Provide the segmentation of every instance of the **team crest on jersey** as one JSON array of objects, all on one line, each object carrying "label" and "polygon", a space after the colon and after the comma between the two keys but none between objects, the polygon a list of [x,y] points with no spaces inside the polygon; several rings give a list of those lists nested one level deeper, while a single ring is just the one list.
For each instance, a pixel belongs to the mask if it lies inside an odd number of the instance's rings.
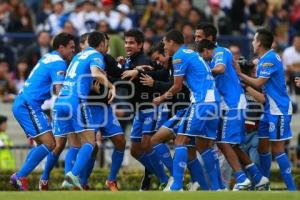
[{"label": "team crest on jersey", "polygon": [[147,117],[144,122],[145,125],[149,125],[152,121],[152,118],[148,117]]},{"label": "team crest on jersey", "polygon": [[261,65],[264,67],[271,67],[275,64],[268,62],[264,63]]},{"label": "team crest on jersey", "polygon": [[269,130],[270,134],[271,132],[275,131],[275,124],[272,122],[270,122],[269,125]]},{"label": "team crest on jersey", "polygon": [[172,62],[173,65],[177,64],[182,62],[182,59],[174,59]]},{"label": "team crest on jersey", "polygon": [[186,53],[193,53],[195,51],[188,49],[183,49],[183,52]]},{"label": "team crest on jersey", "polygon": [[57,71],[57,75],[65,75],[66,74],[65,71]]}]

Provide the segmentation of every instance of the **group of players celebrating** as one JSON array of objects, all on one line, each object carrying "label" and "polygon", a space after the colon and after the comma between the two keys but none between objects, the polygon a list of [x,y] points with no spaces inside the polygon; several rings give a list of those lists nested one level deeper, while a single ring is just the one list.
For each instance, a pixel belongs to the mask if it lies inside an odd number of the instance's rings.
[{"label": "group of players celebrating", "polygon": [[[296,190],[291,171],[291,164],[284,150],[284,143],[292,137],[290,126],[292,111],[292,105],[287,93],[282,62],[279,57],[271,47],[273,42],[273,34],[265,29],[258,30],[252,43],[254,52],[259,58],[255,78],[243,73],[239,66],[233,59],[232,53],[227,49],[217,44],[217,30],[213,25],[204,23],[198,26],[195,31],[195,46],[194,51],[184,44],[184,37],[180,31],[174,29],[167,32],[162,42],[154,46],[150,52],[152,60],[143,53],[144,35],[139,29],[132,29],[124,33],[126,58],[119,57],[117,61],[108,54],[108,35],[98,32],[93,32],[82,35],[80,39],[81,51],[73,57],[75,50],[75,40],[73,36],[65,33],[58,34],[53,41],[53,51],[42,57],[34,68],[26,82],[24,88],[13,103],[13,114],[25,132],[26,136],[34,139],[38,146],[31,149],[21,169],[10,177],[10,183],[18,190],[26,190],[24,180],[44,158],[48,158],[39,185],[39,190],[48,190],[48,182],[50,174],[67,142],[69,146],[65,159],[65,178],[62,184],[63,189],[88,189],[88,178],[93,170],[97,149],[95,133],[100,131],[102,137],[110,139],[114,145],[111,162],[110,172],[105,184],[112,191],[118,191],[117,175],[122,165],[126,143],[124,133],[118,120],[112,109],[111,103],[116,95],[114,80],[122,80],[125,92],[130,94],[127,99],[134,109],[134,118],[130,137],[131,141],[130,149],[131,155],[145,167],[144,183],[149,179],[150,174],[155,175],[160,183],[160,189],[166,191],[182,191],[185,169],[188,168],[192,184],[190,188],[217,191],[226,189],[222,179],[217,151],[222,152],[234,172],[235,182],[233,190],[268,190],[272,156],[276,159],[284,181],[288,190]],[[245,87],[255,98],[264,100],[264,109],[259,125],[259,144],[258,149],[260,163],[258,167],[240,147],[244,140],[247,103],[245,95]],[[45,100],[51,98],[52,93],[57,96],[52,111],[51,123],[41,106]],[[169,140],[174,140],[175,153],[172,158],[168,144]],[[204,162],[202,164],[197,157],[197,151]],[[142,186],[141,190],[148,189]]]}]

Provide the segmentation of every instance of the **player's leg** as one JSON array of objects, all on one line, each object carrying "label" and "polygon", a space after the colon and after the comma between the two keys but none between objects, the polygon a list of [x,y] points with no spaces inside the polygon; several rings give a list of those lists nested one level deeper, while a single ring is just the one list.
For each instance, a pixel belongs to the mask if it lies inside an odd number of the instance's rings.
[{"label": "player's leg", "polygon": [[174,135],[175,136],[170,129],[165,127],[166,126],[162,126],[151,138],[151,144],[155,151],[160,157],[161,160],[167,168],[172,176],[173,172],[173,160],[168,146],[165,142],[170,141],[168,140],[174,139]]},{"label": "player's leg", "polygon": [[42,175],[40,179],[39,186],[39,190],[41,191],[50,189],[48,187],[48,181],[50,177],[50,174],[55,165],[56,165],[60,155],[63,150],[64,150],[66,143],[67,138],[65,137],[55,137],[56,145],[56,146],[53,151],[48,154],[46,163]]},{"label": "player's leg", "polygon": [[233,147],[238,157],[241,164],[244,168],[247,173],[250,177],[252,182],[255,189],[261,190],[265,189],[268,184],[269,186],[269,179],[263,176],[259,170],[255,163],[254,164],[248,155],[248,154],[243,151],[238,145],[234,145]]},{"label": "player's leg", "polygon": [[199,187],[199,185],[202,190],[209,190],[209,188],[203,168],[197,156],[195,145],[195,139],[193,139],[192,145],[190,141],[190,143],[188,146],[188,160],[187,167],[190,173],[191,179],[190,188],[189,186],[189,191],[196,191]]},{"label": "player's leg", "polygon": [[14,102],[13,109],[13,113],[15,117],[21,126],[24,130],[27,136],[32,138],[37,142],[37,146],[32,149],[29,153],[23,165],[20,170],[11,176],[11,182],[16,189],[23,190],[25,189],[20,180],[23,177],[27,177],[34,169],[48,154],[50,152],[55,148],[55,140],[51,130],[51,127],[48,121],[48,118],[44,112],[40,108],[30,105],[24,100],[19,98]]},{"label": "player's leg", "polygon": [[93,152],[91,156],[91,157],[87,163],[87,164],[83,170],[81,171],[80,176],[80,183],[83,189],[85,190],[89,190],[90,188],[90,186],[88,184],[88,180],[93,170],[95,163],[97,154],[99,149],[97,144],[95,144]]},{"label": "player's leg", "polygon": [[269,128],[268,115],[266,114],[264,114],[261,119],[259,125],[258,135],[259,139],[258,147],[259,157],[259,161],[260,163],[259,167],[262,174],[264,176],[268,178],[270,178],[270,171],[272,159],[272,155],[270,149],[271,143],[270,145],[269,136]]},{"label": "player's leg", "polygon": [[271,127],[270,130],[270,139],[271,143],[272,153],[278,164],[281,172],[281,174],[286,185],[288,190],[293,191],[297,190],[296,189],[296,188],[292,174],[292,167],[289,159],[287,154],[285,152],[285,141],[289,140],[292,136],[292,133],[290,128],[291,116],[288,115],[284,116],[276,116],[272,115],[274,116],[269,116],[269,120],[271,125],[273,124],[275,126],[273,131]]},{"label": "player's leg", "polygon": [[232,146],[233,145],[242,143],[241,142],[241,133],[243,130],[244,125],[244,121],[241,115],[242,114],[241,110],[235,109],[230,110],[224,111],[224,115],[222,120],[222,130],[220,130],[218,140],[218,146],[224,155],[226,159],[232,168],[234,172],[234,175],[236,179],[236,184],[233,190],[249,189],[251,185],[250,181],[247,177],[240,163],[237,155]]}]

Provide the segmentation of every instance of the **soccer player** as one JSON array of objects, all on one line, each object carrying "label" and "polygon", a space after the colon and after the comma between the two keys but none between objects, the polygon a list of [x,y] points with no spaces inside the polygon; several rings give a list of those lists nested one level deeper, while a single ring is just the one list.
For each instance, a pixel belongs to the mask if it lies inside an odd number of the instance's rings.
[{"label": "soccer player", "polygon": [[243,74],[238,66],[236,66],[237,72],[241,79],[243,81],[250,86],[257,88],[262,88],[266,97],[266,101],[264,109],[264,113],[259,125],[259,143],[258,150],[260,154],[260,167],[263,175],[269,178],[272,158],[272,154],[274,156],[278,164],[284,181],[288,190],[295,192],[296,188],[291,171],[291,165],[288,157],[285,152],[285,141],[289,140],[293,136],[290,128],[290,124],[292,116],[292,103],[288,96],[285,82],[283,66],[282,62],[278,54],[271,48],[274,40],[273,34],[269,31],[265,29],[261,29],[256,32],[252,45],[255,53],[259,56],[259,60],[256,73],[257,73],[257,78],[253,78]]},{"label": "soccer player", "polygon": [[[49,188],[48,184],[50,178],[50,174],[52,170],[57,163],[58,160],[61,153],[64,150],[66,143],[68,137],[68,142],[69,148],[66,155],[65,160],[65,174],[71,170],[74,162],[75,162],[78,151],[81,145],[80,139],[77,134],[73,133],[66,136],[55,136],[56,146],[53,150],[47,157],[47,159],[44,170],[40,179],[39,184],[39,190],[42,191],[47,191]],[[86,33],[81,36],[80,37],[79,45],[80,51],[81,51],[88,47],[88,43],[87,40],[89,33]],[[88,187],[85,185],[82,186],[85,190]],[[91,167],[89,167],[84,168],[87,169],[91,169]],[[87,179],[85,175],[83,179]],[[89,166],[90,166],[91,161],[88,165]],[[54,129],[58,127],[53,127]],[[96,147],[95,145],[95,151],[96,149],[97,145]],[[81,174],[85,174],[87,173],[83,173]]]},{"label": "soccer player", "polygon": [[37,144],[37,146],[30,150],[24,164],[19,171],[11,176],[10,182],[17,190],[25,190],[20,179],[23,177],[27,177],[34,169],[55,147],[55,140],[52,133],[52,128],[46,115],[42,110],[41,106],[45,100],[49,99],[53,89],[55,94],[57,95],[65,78],[67,67],[65,60],[70,60],[74,54],[75,46],[74,38],[72,35],[64,33],[60,33],[53,39],[53,49],[55,50],[42,57],[32,71],[25,84],[24,88],[17,97],[13,105],[13,114],[25,132],[26,136],[34,139]]},{"label": "soccer player", "polygon": [[[260,189],[269,183],[268,179],[262,175],[254,163],[250,160],[248,155],[239,149],[239,144],[241,144],[244,138],[244,125],[245,123],[244,114],[246,107],[246,99],[237,74],[234,69],[232,53],[227,49],[217,45],[214,51],[213,59],[211,65],[213,75],[214,74],[216,81],[216,86],[218,90],[223,98],[222,107],[222,115],[220,123],[220,129],[218,133],[218,146],[226,158],[235,173],[236,183],[233,190],[246,190],[251,188],[251,182],[247,177],[241,165],[242,164],[245,168],[245,169],[249,174],[256,189]],[[199,25],[196,30],[196,41],[200,41],[203,39],[207,39],[215,43],[216,43],[217,30],[213,25],[204,23]]]},{"label": "soccer player", "polygon": [[[114,150],[112,154],[111,161],[111,167],[109,175],[105,183],[107,188],[114,192],[119,190],[117,184],[117,175],[122,164],[126,145],[125,135],[117,118],[113,111],[112,107],[108,102],[108,98],[106,94],[107,89],[105,89],[103,85],[95,84],[96,88],[90,92],[89,96],[94,98],[89,98],[87,102],[91,103],[90,107],[93,118],[94,124],[96,127],[95,132],[100,131],[103,139],[110,139],[114,146]],[[109,37],[105,34],[106,44],[106,49],[100,52],[104,55],[105,66],[105,70],[106,74],[110,80],[120,78],[124,70],[119,68],[117,62],[111,55],[107,54]],[[81,176],[81,185],[87,184],[86,182],[91,170]],[[88,162],[92,163],[86,168],[92,169],[95,158],[90,158],[92,159]]]},{"label": "soccer player", "polygon": [[174,84],[167,92],[160,96],[153,99],[153,103],[158,105],[169,98],[173,96],[182,89],[183,82],[185,81],[191,92],[191,104],[180,123],[178,133],[175,142],[175,154],[173,164],[173,171],[174,181],[169,190],[175,191],[182,190],[183,186],[183,181],[184,171],[187,164],[188,156],[186,144],[187,145],[193,137],[196,139],[196,143],[197,149],[200,153],[204,161],[206,170],[212,184],[212,188],[216,187],[217,190],[219,186],[217,174],[212,172],[216,169],[214,159],[214,155],[212,147],[215,139],[216,139],[216,132],[219,119],[218,118],[219,101],[220,101],[219,95],[215,87],[214,79],[212,76],[209,68],[203,59],[195,52],[186,48],[183,45],[184,41],[182,33],[176,30],[171,30],[166,35],[164,41],[164,48],[168,55],[173,56],[172,61],[174,69]]},{"label": "soccer player", "polygon": [[78,152],[74,165],[71,170],[71,171],[66,174],[64,182],[62,186],[68,188],[72,187],[76,189],[82,189],[79,178],[79,175],[89,160],[94,149],[95,139],[94,129],[92,126],[93,121],[92,120],[91,112],[86,100],[91,88],[91,85],[94,78],[100,83],[109,89],[108,97],[110,103],[113,99],[115,95],[115,88],[107,79],[103,71],[105,67],[103,56],[100,52],[106,50],[105,38],[104,34],[97,32],[92,32],[88,37],[89,47],[76,55],[72,60],[68,69],[64,85],[58,97],[53,110],[55,127],[55,135],[66,135],[73,131],[78,134],[80,134],[81,142],[81,146]]}]

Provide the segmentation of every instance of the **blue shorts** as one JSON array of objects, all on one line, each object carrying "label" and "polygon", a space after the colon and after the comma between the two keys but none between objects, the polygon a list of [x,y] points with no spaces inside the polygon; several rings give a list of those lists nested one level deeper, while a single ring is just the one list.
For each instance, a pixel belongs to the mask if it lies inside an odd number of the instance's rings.
[{"label": "blue shorts", "polygon": [[281,141],[288,140],[293,137],[292,136],[292,132],[290,126],[292,116],[290,115],[273,115],[265,113],[264,113],[261,119],[259,124],[258,137],[261,138],[269,138],[270,141]]},{"label": "blue shorts", "polygon": [[217,139],[218,143],[240,144],[244,141],[245,137],[245,118],[244,116],[245,110],[239,109],[233,109],[229,110],[223,110],[220,122],[219,121],[218,135]]},{"label": "blue shorts", "polygon": [[105,105],[101,106],[97,105],[89,105],[92,114],[93,120],[93,126],[95,126],[95,132],[96,132],[100,130],[102,138],[109,138],[117,135],[124,134],[124,133],[119,122],[117,118],[113,112],[112,107],[109,105]]},{"label": "blue shorts", "polygon": [[20,125],[23,129],[27,137],[34,138],[52,130],[52,128],[50,122],[47,115],[42,110],[40,105],[34,103],[30,103],[23,98],[21,93],[15,100],[13,104],[13,108],[12,109],[14,116],[19,123]]},{"label": "blue shorts", "polygon": [[170,117],[170,111],[167,106],[167,104],[161,104],[158,109],[158,111],[156,123],[154,130],[156,132],[158,131],[160,127],[164,125],[165,121],[166,123]]},{"label": "blue shorts", "polygon": [[143,135],[153,135],[155,132],[155,127],[156,123],[157,113],[154,109],[145,109],[147,110],[142,110],[137,112],[133,122],[130,139],[134,142],[140,142],[142,138]]},{"label": "blue shorts", "polygon": [[170,130],[176,137],[178,131],[179,125],[180,122],[182,118],[183,118],[185,114],[188,109],[189,108],[184,108],[186,109],[181,109],[177,111],[175,115],[165,122],[162,126],[163,127]]},{"label": "blue shorts", "polygon": [[205,138],[213,140],[215,140],[217,136],[217,131],[219,119],[219,103],[212,103],[208,104],[198,103],[193,103],[186,112],[184,117],[183,118],[180,122],[178,130],[178,135],[184,135],[194,137],[198,137]]},{"label": "blue shorts", "polygon": [[71,133],[78,133],[90,130],[94,131],[92,117],[90,109],[86,100],[81,99],[74,97],[70,97],[66,98],[58,97],[54,105],[53,112],[52,111],[53,121],[54,135],[57,137],[64,137]]}]

